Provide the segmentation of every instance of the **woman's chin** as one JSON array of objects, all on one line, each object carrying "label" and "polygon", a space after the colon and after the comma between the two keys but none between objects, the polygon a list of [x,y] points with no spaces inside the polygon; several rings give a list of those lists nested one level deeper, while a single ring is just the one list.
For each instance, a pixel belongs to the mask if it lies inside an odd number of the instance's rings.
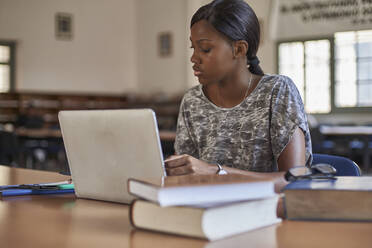
[{"label": "woman's chin", "polygon": [[198,81],[200,84],[205,85],[209,84],[209,81],[207,80],[203,77],[198,77]]}]

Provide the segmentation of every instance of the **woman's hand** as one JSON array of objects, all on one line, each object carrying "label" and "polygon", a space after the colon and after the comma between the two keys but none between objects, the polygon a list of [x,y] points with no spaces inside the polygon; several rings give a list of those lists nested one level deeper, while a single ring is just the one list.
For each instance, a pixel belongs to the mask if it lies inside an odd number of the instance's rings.
[{"label": "woman's hand", "polygon": [[218,167],[217,166],[213,164],[209,164],[203,161],[186,154],[182,155],[174,155],[165,160],[165,164],[166,170],[168,176],[173,176],[191,174],[216,174],[218,169]]}]

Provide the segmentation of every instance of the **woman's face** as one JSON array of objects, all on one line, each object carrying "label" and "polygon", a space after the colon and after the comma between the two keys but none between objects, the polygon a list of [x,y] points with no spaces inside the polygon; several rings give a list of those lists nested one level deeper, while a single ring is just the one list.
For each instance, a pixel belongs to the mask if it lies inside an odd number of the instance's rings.
[{"label": "woman's face", "polygon": [[204,85],[211,83],[216,83],[228,80],[229,77],[235,65],[233,54],[232,47],[226,38],[221,34],[210,24],[206,20],[201,20],[193,25],[191,28],[191,48],[193,49],[193,53],[191,57],[191,61],[193,64],[194,75],[198,77],[199,82]]}]

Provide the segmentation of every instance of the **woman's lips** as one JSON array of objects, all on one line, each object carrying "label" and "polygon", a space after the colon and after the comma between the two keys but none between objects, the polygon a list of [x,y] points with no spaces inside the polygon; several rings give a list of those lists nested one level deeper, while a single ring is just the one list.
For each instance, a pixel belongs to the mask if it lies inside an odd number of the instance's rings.
[{"label": "woman's lips", "polygon": [[202,72],[198,67],[194,66],[193,65],[194,75],[195,76],[199,76],[203,73]]},{"label": "woman's lips", "polygon": [[201,71],[194,70],[194,76],[199,76],[203,73]]}]

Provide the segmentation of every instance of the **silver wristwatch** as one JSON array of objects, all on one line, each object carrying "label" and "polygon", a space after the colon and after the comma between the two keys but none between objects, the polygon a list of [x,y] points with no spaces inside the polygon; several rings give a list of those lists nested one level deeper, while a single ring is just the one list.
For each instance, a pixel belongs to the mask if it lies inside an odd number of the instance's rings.
[{"label": "silver wristwatch", "polygon": [[221,175],[229,174],[226,172],[228,171],[225,171],[219,163],[216,164],[218,168],[218,170],[216,174]]}]

